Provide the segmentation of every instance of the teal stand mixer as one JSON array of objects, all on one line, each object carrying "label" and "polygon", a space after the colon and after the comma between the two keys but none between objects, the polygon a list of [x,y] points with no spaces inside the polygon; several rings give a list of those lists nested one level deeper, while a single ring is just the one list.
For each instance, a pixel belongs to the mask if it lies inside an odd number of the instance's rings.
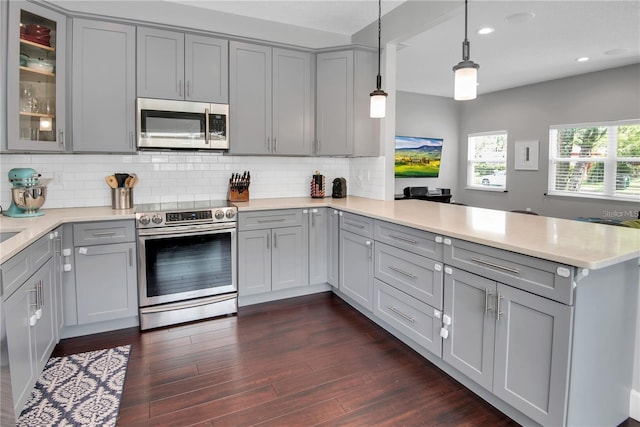
[{"label": "teal stand mixer", "polygon": [[11,192],[12,200],[9,209],[2,211],[3,215],[11,217],[24,218],[40,216],[44,215],[44,212],[39,211],[40,207],[44,204],[46,197],[48,179],[46,180],[40,179],[41,175],[35,170],[31,168],[12,168],[7,175],[12,185]]}]

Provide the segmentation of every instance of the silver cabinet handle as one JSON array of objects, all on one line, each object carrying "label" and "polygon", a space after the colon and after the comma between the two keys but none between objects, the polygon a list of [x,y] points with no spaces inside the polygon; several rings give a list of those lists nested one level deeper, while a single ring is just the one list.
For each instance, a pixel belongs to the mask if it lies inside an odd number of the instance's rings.
[{"label": "silver cabinet handle", "polygon": [[267,249],[270,249],[270,238],[271,234],[269,234],[271,233],[267,234]]},{"label": "silver cabinet handle", "polygon": [[274,136],[273,139],[273,151],[274,153],[277,152],[277,137]]},{"label": "silver cabinet handle", "polygon": [[489,296],[493,295],[489,292],[488,288],[485,288],[485,317],[491,310],[491,308],[489,306]]},{"label": "silver cabinet handle", "polygon": [[183,94],[182,91],[183,87],[183,83],[181,79],[177,81],[179,82],[178,83],[177,85],[179,96],[181,96],[182,98]]},{"label": "silver cabinet handle", "polygon": [[277,233],[274,233],[273,236],[273,248],[276,249],[277,247]]},{"label": "silver cabinet handle", "polygon": [[349,221],[345,221],[345,224],[351,226],[363,229],[365,228],[365,226],[361,224],[354,223]]},{"label": "silver cabinet handle", "polygon": [[373,249],[372,242],[367,240],[365,243],[368,248],[368,256],[369,260],[372,260],[373,258]]},{"label": "silver cabinet handle", "polygon": [[186,94],[187,98],[189,98],[191,97],[190,92],[190,80],[187,80],[186,83]]},{"label": "silver cabinet handle", "polygon": [[416,277],[414,274],[406,272],[398,268],[392,266],[388,266],[389,269],[406,276],[410,278],[415,279]]},{"label": "silver cabinet handle", "polygon": [[266,149],[268,153],[269,151],[270,153],[271,149],[270,143],[271,145],[270,137],[267,137],[266,140]]},{"label": "silver cabinet handle", "polygon": [[504,266],[488,261],[478,258],[473,258],[472,256],[471,260],[477,263],[491,267],[510,272],[516,274],[520,274],[520,271],[516,269],[510,267]]},{"label": "silver cabinet handle", "polygon": [[64,130],[60,129],[62,130],[59,130],[59,144],[63,149],[65,145],[64,138]]},{"label": "silver cabinet handle", "polygon": [[391,238],[409,243],[413,244],[417,244],[418,243],[416,240],[408,238],[404,238],[406,237],[390,234],[392,235],[389,235]]},{"label": "silver cabinet handle", "polygon": [[116,234],[116,232],[95,232],[94,231],[93,236],[97,237],[101,237],[112,236]]},{"label": "silver cabinet handle", "polygon": [[28,292],[31,293],[35,294],[35,302],[31,303],[32,302],[28,302],[30,307],[35,307],[36,311],[39,307],[39,283],[36,283],[33,289],[29,289]]},{"label": "silver cabinet handle", "polygon": [[257,219],[256,222],[261,223],[266,223],[281,222],[286,220],[283,218],[277,218],[275,219]]},{"label": "silver cabinet handle", "polygon": [[499,321],[500,319],[500,315],[505,314],[501,311],[500,307],[500,303],[503,298],[503,295],[502,297],[498,291],[497,297],[496,308],[496,321]]},{"label": "silver cabinet handle", "polygon": [[395,307],[391,306],[393,307],[388,307],[388,309],[398,315],[412,323],[415,323],[415,318],[414,318],[403,313]]},{"label": "silver cabinet handle", "polygon": [[134,148],[135,146],[135,136],[133,131],[131,131],[129,132],[130,148]]},{"label": "silver cabinet handle", "polygon": [[133,249],[131,248],[130,247],[128,251],[129,259],[129,265],[132,266],[133,266]]}]

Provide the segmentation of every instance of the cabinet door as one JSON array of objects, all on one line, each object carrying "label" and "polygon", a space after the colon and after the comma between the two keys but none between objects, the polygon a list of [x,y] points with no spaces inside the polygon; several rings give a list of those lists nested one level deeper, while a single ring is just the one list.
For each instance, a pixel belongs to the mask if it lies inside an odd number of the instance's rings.
[{"label": "cabinet door", "polygon": [[270,47],[230,41],[229,86],[230,98],[230,134],[233,141],[231,145],[230,152],[234,154],[271,154],[273,150],[271,113],[272,91],[272,52]]},{"label": "cabinet door", "polygon": [[328,209],[327,252],[327,282],[337,289],[339,286],[339,251],[340,245],[339,241],[340,227],[340,211],[333,209]]},{"label": "cabinet door", "polygon": [[35,334],[34,328],[30,324],[30,319],[34,312],[33,308],[36,301],[36,290],[31,281],[19,288],[19,289],[3,303],[3,308],[5,317],[9,360],[11,367],[11,382],[13,394],[14,413],[19,414],[30,395],[33,386],[36,380]]},{"label": "cabinet door", "polygon": [[185,99],[195,101],[214,103],[228,103],[228,40],[187,34],[185,38]]},{"label": "cabinet door", "polygon": [[73,32],[73,150],[85,152],[135,152],[135,101],[136,97],[135,84],[135,47],[135,27],[126,25],[81,19],[74,19]]},{"label": "cabinet door", "polygon": [[446,267],[444,281],[444,315],[448,315],[452,320],[449,330],[449,335],[443,342],[443,359],[471,379],[486,389],[492,391],[493,379],[496,282],[469,273],[461,270]]},{"label": "cabinet door", "polygon": [[307,240],[303,238],[302,227],[287,227],[287,228],[272,229],[272,284],[271,289],[276,290],[307,285],[309,284],[308,269],[308,243],[306,249],[304,244]]},{"label": "cabinet door", "polygon": [[[9,16],[7,54],[7,123],[8,149],[26,151],[65,151],[66,105],[66,16],[31,2],[21,1],[11,1],[9,5]],[[33,24],[43,26],[51,30],[49,40],[43,40],[38,43],[20,37],[20,24]],[[53,66],[53,70],[37,68],[40,64],[30,65],[25,57],[25,65],[20,65],[21,55],[26,55],[32,60],[41,59]]]},{"label": "cabinet door", "polygon": [[57,342],[56,333],[55,293],[53,276],[54,270],[53,259],[50,259],[30,280],[37,289],[36,296],[37,300],[37,321],[34,327],[35,337],[35,350],[36,372],[41,372],[49,358]]},{"label": "cabinet door", "polygon": [[83,324],[129,317],[138,313],[135,243],[120,243],[122,244],[103,245],[75,248],[78,320],[78,324]]},{"label": "cabinet door", "polygon": [[345,294],[369,310],[373,310],[373,240],[347,231],[341,230],[340,237],[340,290]]},{"label": "cabinet door", "polygon": [[309,210],[309,280],[310,284],[317,284],[327,282],[328,262],[328,208],[314,208]]},{"label": "cabinet door", "polygon": [[351,155],[353,148],[353,84],[354,60],[353,51],[343,51],[341,52],[322,53],[317,55],[317,85],[316,136],[317,140],[316,155]]},{"label": "cabinet door", "polygon": [[498,318],[496,325],[494,393],[504,401],[542,425],[564,425],[567,403],[567,393],[566,386],[570,369],[569,360],[573,307],[569,306],[502,284],[498,284],[497,304]]},{"label": "cabinet door", "polygon": [[176,32],[141,27],[137,27],[137,95],[143,97],[184,100],[184,34]]},{"label": "cabinet door", "polygon": [[240,296],[263,293],[271,291],[271,230],[268,229],[264,230],[258,230],[238,232],[238,290]]},{"label": "cabinet door", "polygon": [[311,66],[312,58],[310,53],[281,49],[273,49],[273,83],[272,87],[273,93],[272,115],[273,131],[273,153],[281,155],[311,155],[312,140],[313,136]]}]

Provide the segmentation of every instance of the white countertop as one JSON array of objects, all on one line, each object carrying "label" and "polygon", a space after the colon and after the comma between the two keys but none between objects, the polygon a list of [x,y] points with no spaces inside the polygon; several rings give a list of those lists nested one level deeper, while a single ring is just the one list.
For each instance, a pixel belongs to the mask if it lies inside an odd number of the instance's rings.
[{"label": "white countertop", "polygon": [[[327,206],[440,234],[446,237],[456,238],[578,267],[597,269],[640,257],[640,230],[622,227],[540,216],[521,214],[488,209],[416,200],[383,201],[356,197],[315,199],[303,197],[297,198],[259,199],[234,204],[240,211],[319,207]],[[0,216],[0,228],[1,232],[16,231],[21,233],[0,244],[0,263],[4,262],[37,239],[58,226],[65,223],[135,218],[135,209],[123,210],[114,210],[108,207],[44,209],[45,216],[23,219]]]}]

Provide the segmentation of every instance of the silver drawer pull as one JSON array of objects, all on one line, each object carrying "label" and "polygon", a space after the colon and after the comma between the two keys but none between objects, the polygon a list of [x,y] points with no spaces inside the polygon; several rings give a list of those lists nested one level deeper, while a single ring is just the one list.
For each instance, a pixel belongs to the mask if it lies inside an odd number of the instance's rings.
[{"label": "silver drawer pull", "polygon": [[93,236],[98,237],[111,236],[116,235],[116,232],[95,232],[94,231]]},{"label": "silver drawer pull", "polygon": [[415,323],[415,319],[414,318],[407,315],[398,310],[396,307],[387,307],[388,309],[396,314],[409,321],[412,323]]},{"label": "silver drawer pull", "polygon": [[392,266],[388,266],[389,269],[406,276],[413,279],[417,277],[415,275],[404,271],[398,268]]},{"label": "silver drawer pull", "polygon": [[485,265],[491,267],[506,271],[516,274],[520,274],[520,271],[516,269],[510,267],[504,266],[487,261],[482,259],[476,258],[471,258],[471,260],[477,263]]},{"label": "silver drawer pull", "polygon": [[485,288],[485,316],[488,315],[489,311],[493,310],[491,309],[493,308],[489,307],[489,296],[493,295],[489,292],[488,288]]},{"label": "silver drawer pull", "polygon": [[419,243],[415,240],[401,236],[390,234],[389,236],[394,239],[403,241],[408,243],[415,244]]},{"label": "silver drawer pull", "polygon": [[280,222],[285,221],[285,218],[279,218],[275,219],[261,219],[255,220],[259,223],[265,223]]},{"label": "silver drawer pull", "polygon": [[351,226],[363,229],[365,228],[365,226],[361,224],[353,223],[354,222],[345,221],[345,224]]}]

